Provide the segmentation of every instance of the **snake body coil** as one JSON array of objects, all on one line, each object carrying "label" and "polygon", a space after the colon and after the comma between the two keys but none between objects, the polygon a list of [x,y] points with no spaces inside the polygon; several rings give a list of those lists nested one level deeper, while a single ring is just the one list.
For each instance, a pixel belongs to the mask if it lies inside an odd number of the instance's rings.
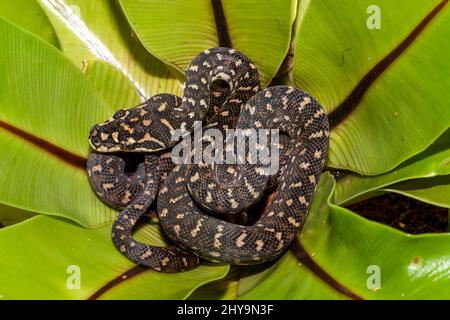
[{"label": "snake body coil", "polygon": [[[91,128],[90,142],[95,152],[91,153],[87,167],[91,184],[100,199],[112,206],[123,209],[113,226],[112,235],[115,246],[131,260],[159,271],[174,272],[186,270],[196,266],[201,258],[238,264],[253,264],[273,259],[283,252],[297,235],[306,215],[326,157],[329,131],[326,115],[315,99],[301,90],[284,86],[274,87],[259,91],[259,79],[257,69],[245,55],[230,48],[214,48],[203,52],[193,60],[187,72],[183,99],[167,94],[154,96],[141,106],[126,110],[120,110],[109,120]],[[235,165],[172,165],[168,151],[177,143],[171,139],[174,132],[179,129],[185,134],[191,132],[196,121],[205,121],[207,128],[215,128],[222,132],[235,127],[239,129],[278,129],[290,138],[278,176],[278,186],[273,200],[254,226],[243,226],[220,220],[205,213],[206,208],[208,212],[225,213],[240,212],[261,199],[269,179],[262,163]],[[178,247],[163,248],[137,242],[130,236],[137,221],[148,209],[158,193],[158,216],[165,231]],[[131,177],[125,173],[125,162],[110,152],[145,152],[145,160]]]},{"label": "snake body coil", "polygon": [[[276,193],[271,203],[256,223],[252,226],[242,226],[223,221],[204,214],[192,200],[188,192],[185,181],[187,166],[179,166],[170,173],[159,193],[158,202],[158,211],[161,222],[166,232],[172,240],[191,250],[203,258],[237,264],[252,264],[272,260],[284,251],[297,235],[304,221],[323,167],[328,143],[329,128],[327,119],[323,110],[311,96],[300,90],[290,87],[281,86],[266,89],[253,96],[246,104],[239,118],[238,127],[242,129],[260,127],[268,129],[278,129],[288,134],[291,139],[290,147],[286,153],[289,159],[282,171]],[[246,178],[249,183],[247,193],[255,192],[252,186],[252,180],[260,175],[261,164],[246,164],[249,172],[253,171],[253,175]]]}]

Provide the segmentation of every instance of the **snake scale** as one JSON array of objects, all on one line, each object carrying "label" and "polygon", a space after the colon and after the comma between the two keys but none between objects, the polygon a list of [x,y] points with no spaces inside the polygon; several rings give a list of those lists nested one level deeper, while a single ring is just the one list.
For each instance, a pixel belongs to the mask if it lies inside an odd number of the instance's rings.
[{"label": "snake scale", "polygon": [[[199,264],[199,258],[236,264],[253,264],[269,261],[280,255],[296,237],[304,221],[326,159],[329,135],[329,124],[324,111],[314,98],[300,89],[287,86],[277,86],[260,90],[258,72],[249,58],[234,49],[224,48],[213,48],[200,53],[191,63],[186,73],[183,99],[167,94],[156,95],[135,108],[117,111],[110,120],[92,127],[89,140],[94,151],[89,157],[87,167],[92,188],[102,201],[122,210],[112,227],[112,237],[115,245],[123,254],[136,263],[164,272],[177,272],[191,269]],[[277,129],[289,138],[287,144],[278,147],[283,150],[280,157],[280,171],[276,174],[277,186],[273,200],[253,225],[245,226],[219,219],[221,215],[238,213],[252,206],[261,199],[271,179],[262,163],[248,161],[242,164],[172,164],[170,150],[179,142],[172,139],[172,135],[177,129],[185,136],[190,135],[196,121],[203,121],[206,128],[215,128],[223,133],[228,129]],[[136,223],[156,199],[159,222],[175,245],[167,248],[153,246],[135,241],[131,234]],[[145,154],[144,161],[132,175],[125,172],[125,162],[114,152],[140,152]],[[207,146],[208,142],[204,135],[202,144]],[[246,150],[246,161],[250,155]]]}]

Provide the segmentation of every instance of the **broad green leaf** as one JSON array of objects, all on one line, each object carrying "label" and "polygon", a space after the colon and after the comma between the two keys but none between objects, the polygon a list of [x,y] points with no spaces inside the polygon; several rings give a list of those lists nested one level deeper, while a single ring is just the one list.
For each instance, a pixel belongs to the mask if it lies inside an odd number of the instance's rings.
[{"label": "broad green leaf", "polygon": [[410,179],[424,178],[428,178],[441,175],[446,175],[450,174],[450,130],[447,130],[442,136],[423,152],[409,159],[393,170],[384,174],[376,176],[365,176],[349,173],[337,181],[335,198],[337,204],[346,205],[353,203],[367,196],[367,194],[380,188],[385,188],[390,185]]},{"label": "broad green leaf", "polygon": [[23,221],[33,217],[36,216],[36,213],[31,212],[12,207],[7,206],[2,204],[0,204],[0,224],[4,226],[9,226]]},{"label": "broad green leaf", "polygon": [[224,278],[207,284],[198,288],[187,298],[190,300],[230,300],[235,299],[238,288],[238,281],[236,281],[237,273],[235,268],[231,268],[229,273]]},{"label": "broad green leaf", "polygon": [[140,104],[139,94],[126,77],[111,65],[105,62],[98,60],[86,60],[83,71],[88,79],[104,98],[114,109],[114,111],[120,108],[128,108]]},{"label": "broad green leaf", "polygon": [[[308,91],[322,103],[329,115],[333,125],[328,166],[349,170],[368,175],[380,174],[391,170],[401,163],[424,150],[448,128],[450,123],[450,110],[447,97],[450,84],[450,43],[447,39],[450,32],[450,5],[444,0],[380,0],[375,3],[369,0],[354,1],[350,0],[335,1],[326,0],[322,1],[310,1],[301,14],[302,20],[298,29],[295,56],[294,74],[295,84]],[[380,9],[381,29],[368,28],[376,18],[376,8]]]},{"label": "broad green leaf", "polygon": [[333,290],[331,290],[327,283],[318,278],[314,273],[305,266],[299,263],[293,254],[287,252],[279,261],[276,265],[272,274],[261,282],[251,290],[238,297],[241,299],[261,300],[268,299],[298,300],[325,300],[348,299],[347,297]]},{"label": "broad green leaf", "polygon": [[[192,59],[202,51],[209,48],[229,45],[243,52],[253,60],[259,71],[263,85],[267,85],[277,72],[289,48],[293,14],[297,1],[262,1],[254,0],[241,2],[237,0],[213,1],[215,7],[210,0],[195,0],[157,1],[135,0],[120,0],[121,5],[130,23],[148,51],[166,63],[184,72]],[[215,14],[220,13],[219,5],[223,8],[224,19],[215,20]],[[225,19],[227,27],[217,29],[216,22],[222,24]],[[224,33],[229,35],[231,44],[221,38]],[[220,30],[226,30],[223,34]]]},{"label": "broad green leaf", "polygon": [[272,263],[253,266],[232,266],[229,272],[225,278],[209,283],[199,288],[190,295],[188,299],[195,300],[231,300],[237,298],[257,285],[263,279],[274,270]]},{"label": "broad green leaf", "polygon": [[118,5],[115,1],[68,0],[38,0],[46,12],[58,35],[64,53],[77,67],[81,68],[85,60],[102,60],[108,62],[128,78],[140,94],[141,100],[161,92],[181,94],[181,74],[172,71],[166,66],[147,52],[129,26]]},{"label": "broad green leaf", "polygon": [[[333,204],[334,180],[330,174],[323,174],[319,187],[304,227],[293,250],[289,251],[275,266],[275,270],[241,298],[246,299],[264,298],[268,299],[333,298],[395,299],[443,299],[450,298],[450,234],[427,234],[412,236],[383,225],[365,219],[348,210]],[[381,288],[376,288],[377,283],[373,281],[374,274],[379,271]]]},{"label": "broad green leaf", "polygon": [[[0,298],[5,299],[86,299],[90,298],[105,299],[183,299],[200,285],[224,277],[228,270],[228,266],[220,265],[204,265],[187,272],[175,274],[164,274],[136,266],[119,253],[110,240],[111,225],[95,229],[85,229],[66,221],[50,217],[39,216],[13,226],[0,229]],[[164,243],[157,227],[147,226],[139,231],[139,239],[158,244]],[[77,285],[76,275],[80,275],[79,289],[73,287]]]},{"label": "broad green leaf", "polygon": [[81,73],[55,48],[0,18],[0,42],[2,46],[0,53],[0,140],[0,180],[3,186],[0,190],[0,203],[39,213],[63,216],[89,227],[104,224],[112,219],[116,213],[101,203],[90,189],[85,169],[85,162],[89,149],[87,138],[91,126],[110,116],[111,108],[97,93]]},{"label": "broad green leaf", "polygon": [[0,2],[0,16],[22,28],[32,33],[56,47],[59,48],[59,41],[55,32],[48,18],[36,0],[20,0],[8,1],[4,0]]},{"label": "broad green leaf", "polygon": [[406,181],[384,188],[380,189],[380,191],[393,192],[399,193],[416,199],[425,202],[442,207],[450,208],[450,175],[431,178],[415,179]]}]

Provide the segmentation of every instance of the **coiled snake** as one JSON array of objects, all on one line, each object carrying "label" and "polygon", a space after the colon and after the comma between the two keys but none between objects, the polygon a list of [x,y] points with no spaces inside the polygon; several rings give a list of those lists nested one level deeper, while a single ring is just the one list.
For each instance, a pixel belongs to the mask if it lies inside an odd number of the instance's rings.
[{"label": "coiled snake", "polygon": [[[328,120],[323,110],[314,98],[299,89],[285,86],[271,87],[259,92],[259,78],[256,68],[244,54],[229,48],[214,48],[203,52],[193,60],[186,73],[184,95],[181,101],[176,96],[164,94],[155,96],[142,105],[128,110],[120,110],[109,120],[90,129],[90,144],[96,152],[90,154],[87,167],[92,188],[102,200],[115,207],[124,208],[113,225],[112,235],[115,246],[131,260],[159,271],[174,272],[186,270],[196,266],[200,258],[238,264],[253,264],[272,260],[281,254],[298,234],[306,215],[326,157],[329,132]],[[259,162],[231,165],[208,166],[202,165],[172,165],[168,150],[176,144],[171,135],[178,129],[186,136],[192,130],[195,122],[204,120],[209,128],[217,128],[223,132],[228,128],[251,129],[278,129],[290,138],[287,150],[283,152],[275,197],[253,226],[243,226],[224,221],[210,215],[214,212],[222,213],[242,211],[257,202],[263,194],[269,179],[263,165]],[[138,219],[146,212],[159,192],[157,205],[159,219],[166,233],[178,246],[163,248],[136,242],[130,235]],[[146,152],[144,164],[140,165],[133,176],[124,173],[125,162],[110,152]],[[218,80],[227,83],[223,88],[213,88]],[[226,177],[227,183],[221,183],[221,177]]]}]

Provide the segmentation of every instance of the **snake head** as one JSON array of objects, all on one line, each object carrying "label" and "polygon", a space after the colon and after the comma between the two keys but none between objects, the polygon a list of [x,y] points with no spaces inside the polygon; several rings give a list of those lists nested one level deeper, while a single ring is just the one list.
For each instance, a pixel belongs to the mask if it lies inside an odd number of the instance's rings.
[{"label": "snake head", "polygon": [[162,150],[174,144],[171,139],[171,126],[166,124],[175,123],[176,119],[173,119],[174,107],[178,106],[180,102],[178,97],[171,95],[163,94],[152,97],[143,104],[137,107],[129,109],[121,109],[116,112],[112,118],[103,123],[95,125],[90,130],[89,142],[93,149],[99,152],[152,152]]},{"label": "snake head", "polygon": [[127,141],[132,141],[138,133],[135,131],[137,126],[131,127],[131,118],[132,110],[127,110],[121,109],[116,112],[112,118],[104,122],[93,126],[90,131],[89,141],[93,149],[100,152],[113,152],[124,151],[127,147]]}]

